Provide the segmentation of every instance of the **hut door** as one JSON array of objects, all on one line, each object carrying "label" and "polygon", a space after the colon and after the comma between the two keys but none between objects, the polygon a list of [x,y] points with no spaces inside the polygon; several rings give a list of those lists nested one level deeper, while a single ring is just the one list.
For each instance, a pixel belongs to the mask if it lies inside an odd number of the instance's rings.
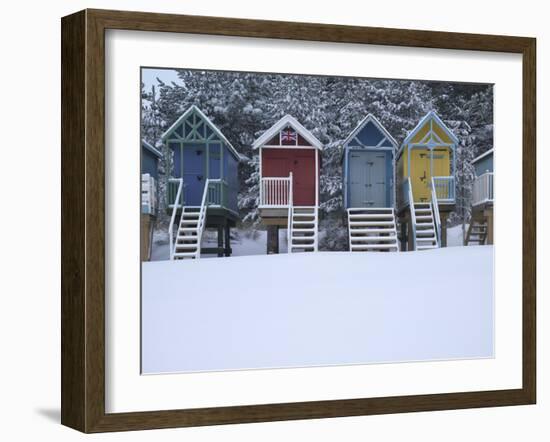
[{"label": "hut door", "polygon": [[201,204],[204,185],[207,177],[205,176],[206,170],[205,164],[206,160],[205,146],[202,144],[186,144],[183,148],[183,178],[185,186],[185,205],[198,206]]},{"label": "hut door", "polygon": [[350,207],[384,207],[387,205],[386,196],[386,187],[387,179],[385,153],[375,152],[353,152],[350,156]]},{"label": "hut door", "polygon": [[293,199],[294,205],[302,206],[311,206],[315,204],[315,152],[312,150],[302,150],[298,152],[294,152],[290,159],[291,164],[290,167],[293,173]]},{"label": "hut door", "polygon": [[386,189],[387,181],[386,154],[383,152],[369,152],[367,163],[368,167],[368,179],[369,183],[368,192],[368,198],[371,203],[371,207],[387,207]]},{"label": "hut door", "polygon": [[413,195],[415,202],[425,202],[429,201],[431,197],[431,193],[429,185],[431,185],[430,155],[427,149],[411,149],[411,179]]}]

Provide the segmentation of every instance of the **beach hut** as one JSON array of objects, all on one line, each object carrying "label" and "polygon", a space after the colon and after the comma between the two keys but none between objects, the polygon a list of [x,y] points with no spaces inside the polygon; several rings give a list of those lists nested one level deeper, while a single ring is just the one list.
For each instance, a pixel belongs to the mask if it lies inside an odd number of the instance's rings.
[{"label": "beach hut", "polygon": [[465,240],[465,245],[476,244],[493,244],[493,209],[494,199],[493,170],[493,149],[490,149],[472,160],[472,165],[474,166],[476,177],[473,184],[472,193],[472,211],[470,223]]},{"label": "beach hut", "polygon": [[395,201],[395,156],[398,146],[395,140],[377,119],[370,114],[364,117],[344,141],[342,147],[343,189],[344,204],[347,214],[349,245],[350,251],[399,251],[394,205]]},{"label": "beach hut", "polygon": [[153,228],[155,218],[157,214],[158,186],[158,164],[162,157],[162,153],[152,145],[145,140],[142,140],[141,145],[141,237],[141,260],[145,261],[150,259]]},{"label": "beach hut", "polygon": [[319,179],[321,142],[316,138],[292,116],[286,115],[267,130],[254,142],[253,148],[259,150],[260,187],[259,192],[259,213],[263,223],[268,226],[268,253],[278,253],[278,231],[280,227],[287,227],[288,252],[317,251],[318,245],[318,233]]},{"label": "beach hut", "polygon": [[[238,219],[237,194],[239,186],[238,173],[238,164],[241,157],[234,147],[213,123],[198,107],[193,105],[178,118],[162,136],[162,141],[173,155],[173,165],[167,185],[167,202],[168,212],[171,216],[169,231],[170,241],[170,259],[199,258],[201,253],[214,253],[220,256],[231,256],[230,239],[230,228],[235,226]],[[217,247],[207,248],[200,247],[204,228],[217,228]]]},{"label": "beach hut", "polygon": [[455,180],[454,176],[456,157],[455,153],[458,139],[435,112],[431,110],[404,139],[397,156],[397,166],[398,216],[400,217],[402,229],[401,236],[403,240],[402,249],[406,246],[408,250],[420,250],[446,246],[446,219],[455,206]]}]

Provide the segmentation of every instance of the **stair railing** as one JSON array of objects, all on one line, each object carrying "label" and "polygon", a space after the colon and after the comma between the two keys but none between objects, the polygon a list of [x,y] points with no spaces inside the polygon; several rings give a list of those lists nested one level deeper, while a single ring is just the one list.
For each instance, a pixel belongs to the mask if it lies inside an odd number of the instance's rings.
[{"label": "stair railing", "polygon": [[319,207],[316,205],[314,209],[314,234],[313,232],[314,240],[314,252],[318,252],[318,225],[319,219],[318,215]]},{"label": "stair railing", "polygon": [[436,226],[436,235],[437,239],[438,247],[441,247],[441,220],[440,216],[438,200],[437,195],[434,178],[432,176],[431,183],[431,194],[432,206],[435,228]]},{"label": "stair railing", "polygon": [[[169,242],[170,260],[174,260],[174,254],[175,248],[173,234],[173,228],[176,216],[177,210],[180,204],[180,200],[184,185],[182,178],[173,178],[168,181],[174,183],[179,183],[178,187],[174,201],[169,227],[169,233],[168,231],[169,238]],[[181,204],[182,210],[183,214],[183,204]]]},{"label": "stair railing", "polygon": [[287,249],[288,247],[287,253],[291,253],[292,247],[292,229],[293,207],[293,175],[290,171],[289,176],[288,206],[287,234]]},{"label": "stair railing", "polygon": [[208,197],[211,184],[217,184],[222,182],[222,180],[216,179],[207,179],[204,187],[199,214],[197,228],[197,252],[196,258],[200,259],[202,236],[205,227],[207,210],[209,203]]},{"label": "stair railing", "polygon": [[409,208],[411,217],[412,235],[413,250],[416,250],[417,245],[416,242],[416,218],[414,200],[411,182],[408,176],[404,182],[404,186],[406,187],[407,196],[409,204]]},{"label": "stair railing", "polygon": [[400,243],[397,227],[398,229],[397,222],[396,212],[395,208],[391,208],[393,220],[394,220],[395,232],[396,241],[397,247],[397,252],[400,252],[401,250],[401,241]]}]

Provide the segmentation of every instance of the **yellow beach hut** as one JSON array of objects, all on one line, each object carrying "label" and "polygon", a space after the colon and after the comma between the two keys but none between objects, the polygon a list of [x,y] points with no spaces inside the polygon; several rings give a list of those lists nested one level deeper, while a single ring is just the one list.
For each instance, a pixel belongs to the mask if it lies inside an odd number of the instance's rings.
[{"label": "yellow beach hut", "polygon": [[458,144],[458,139],[435,112],[431,111],[425,116],[420,121],[404,140],[397,155],[398,213],[401,223],[402,250],[422,250],[446,246],[446,219],[455,206],[455,180],[454,175],[456,159],[455,151]]}]

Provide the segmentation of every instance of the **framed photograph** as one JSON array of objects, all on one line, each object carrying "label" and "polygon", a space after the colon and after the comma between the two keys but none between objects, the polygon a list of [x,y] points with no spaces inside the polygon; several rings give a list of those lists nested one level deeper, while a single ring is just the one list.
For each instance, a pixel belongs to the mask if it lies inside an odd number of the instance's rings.
[{"label": "framed photograph", "polygon": [[531,404],[536,401],[536,235],[535,38],[96,10],[87,10],[62,18],[62,423],[84,432],[98,432]]}]

